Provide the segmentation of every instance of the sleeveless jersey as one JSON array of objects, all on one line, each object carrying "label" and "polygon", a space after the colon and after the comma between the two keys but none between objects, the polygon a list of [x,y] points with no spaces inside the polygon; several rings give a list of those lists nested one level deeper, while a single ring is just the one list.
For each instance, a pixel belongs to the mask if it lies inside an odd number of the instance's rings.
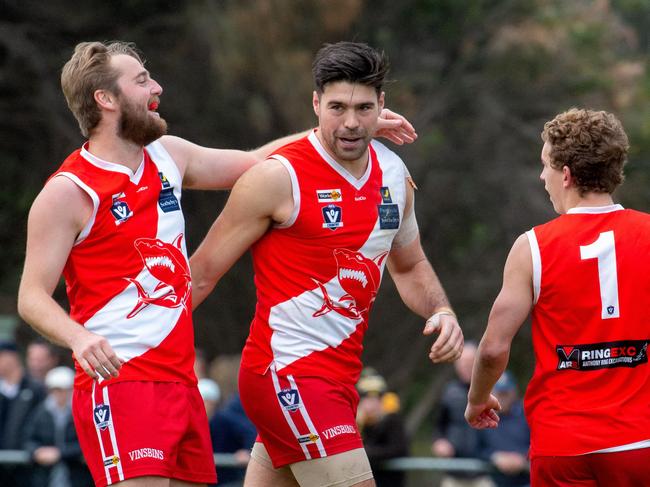
[{"label": "sleeveless jersey", "polygon": [[531,457],[577,455],[630,444],[650,439],[650,371],[647,354],[650,333],[650,215],[614,205],[600,208],[576,208],[546,224],[536,227],[527,233],[532,252],[534,300],[532,327],[536,367],[526,393],[525,408],[531,431]]},{"label": "sleeveless jersey", "polygon": [[406,169],[400,158],[380,143],[373,141],[369,148],[369,163],[365,174],[359,179],[354,178],[328,154],[313,131],[309,136],[281,148],[273,157],[285,166],[291,177],[294,205],[293,213],[288,221],[271,229],[252,248],[257,294],[257,308],[243,353],[242,366],[262,374],[271,366],[280,375],[324,376],[355,384],[361,369],[362,339],[367,328],[368,315],[377,294],[387,256],[402,219],[406,195]]},{"label": "sleeveless jersey", "polygon": [[[74,244],[63,271],[70,308],[70,317],[91,331],[105,337],[118,355],[125,360],[118,377],[100,382],[104,384],[127,380],[196,383],[193,367],[194,352],[191,313],[191,282],[184,236],[184,220],[180,204],[182,179],[175,163],[159,141],[145,147],[143,161],[135,173],[121,165],[101,160],[88,152],[85,147],[72,153],[53,176],[69,178],[91,197],[94,212]],[[91,380],[75,361],[77,372],[74,386],[90,390]]]}]

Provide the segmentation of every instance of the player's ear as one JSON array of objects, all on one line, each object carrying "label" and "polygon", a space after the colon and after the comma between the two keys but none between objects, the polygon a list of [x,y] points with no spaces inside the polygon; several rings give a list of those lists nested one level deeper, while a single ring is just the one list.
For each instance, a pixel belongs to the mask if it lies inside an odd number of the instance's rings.
[{"label": "player's ear", "polygon": [[100,90],[102,89],[94,91],[94,98],[98,106],[101,108],[109,110],[114,110],[116,101],[114,94],[107,90]]},{"label": "player's ear", "polygon": [[378,101],[378,105],[379,111],[380,113],[383,109],[385,105],[385,92],[382,91],[379,96]]},{"label": "player's ear", "polygon": [[562,169],[563,177],[563,187],[567,188],[568,187],[572,184],[573,180],[573,175],[572,177],[571,171],[569,167],[565,165]]},{"label": "player's ear", "polygon": [[320,118],[320,97],[318,93],[314,89],[313,94],[312,101],[314,112],[318,118],[319,116]]}]

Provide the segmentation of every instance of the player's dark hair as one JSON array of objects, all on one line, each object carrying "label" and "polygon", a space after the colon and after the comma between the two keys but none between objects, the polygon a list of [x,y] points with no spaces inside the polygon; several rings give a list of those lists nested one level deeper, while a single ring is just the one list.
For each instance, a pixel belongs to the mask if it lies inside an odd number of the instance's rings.
[{"label": "player's dark hair", "polygon": [[330,82],[345,81],[353,83],[358,83],[375,88],[378,96],[381,92],[384,79],[389,69],[389,63],[387,57],[383,51],[379,51],[363,43],[342,41],[334,44],[326,44],[318,51],[312,65],[312,72],[316,91],[319,95],[323,93],[325,86]]}]

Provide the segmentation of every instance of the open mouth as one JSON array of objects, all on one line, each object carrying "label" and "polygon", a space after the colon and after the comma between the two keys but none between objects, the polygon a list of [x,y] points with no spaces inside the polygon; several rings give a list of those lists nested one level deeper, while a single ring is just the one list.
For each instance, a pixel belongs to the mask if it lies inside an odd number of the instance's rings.
[{"label": "open mouth", "polygon": [[150,111],[156,112],[158,108],[159,104],[159,102],[157,101],[151,101],[148,107],[149,112]]},{"label": "open mouth", "polygon": [[340,144],[344,147],[355,147],[359,144],[362,139],[357,137],[358,138],[344,137],[339,137]]}]

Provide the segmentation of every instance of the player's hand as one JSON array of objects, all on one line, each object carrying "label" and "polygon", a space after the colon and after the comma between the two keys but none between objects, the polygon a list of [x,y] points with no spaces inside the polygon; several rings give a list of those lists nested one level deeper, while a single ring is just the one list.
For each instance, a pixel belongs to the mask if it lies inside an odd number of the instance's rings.
[{"label": "player's hand", "polygon": [[417,134],[411,123],[403,116],[385,108],[381,112],[378,120],[377,129],[375,133],[375,137],[380,137],[388,139],[398,145],[402,145],[405,143],[413,143],[417,138]]},{"label": "player's hand", "polygon": [[118,376],[120,367],[124,361],[118,357],[106,338],[81,328],[70,344],[70,346],[76,359],[88,376],[95,380],[100,378],[107,379]]},{"label": "player's hand", "polygon": [[40,465],[46,466],[50,466],[56,464],[61,458],[61,452],[59,448],[52,446],[43,446],[36,449],[33,453],[33,458],[34,462]]},{"label": "player's hand", "polygon": [[448,439],[444,438],[439,438],[433,442],[431,449],[434,456],[442,458],[449,458],[454,457],[456,453],[454,447]]},{"label": "player's hand", "polygon": [[426,335],[430,335],[434,333],[438,333],[438,337],[431,347],[429,357],[433,363],[453,362],[460,357],[463,349],[464,340],[462,331],[455,316],[448,314],[437,314],[428,319],[422,334]]},{"label": "player's hand", "polygon": [[496,428],[499,423],[499,417],[497,412],[501,410],[501,406],[498,399],[493,395],[491,393],[486,403],[480,404],[472,404],[468,402],[465,413],[465,418],[470,426],[476,429]]},{"label": "player's hand", "polygon": [[523,455],[517,452],[503,451],[498,451],[493,453],[490,458],[493,464],[498,470],[506,475],[515,475],[523,471],[528,465],[528,461],[525,455]]}]

